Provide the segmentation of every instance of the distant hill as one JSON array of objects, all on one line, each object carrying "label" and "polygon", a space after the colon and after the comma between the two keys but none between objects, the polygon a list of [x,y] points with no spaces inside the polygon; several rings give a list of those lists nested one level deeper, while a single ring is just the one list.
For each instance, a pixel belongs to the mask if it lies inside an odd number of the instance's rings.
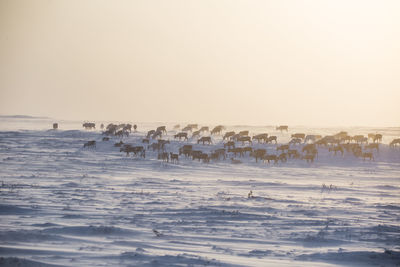
[{"label": "distant hill", "polygon": [[23,119],[51,119],[48,117],[35,116],[23,115],[0,115],[0,118],[6,118]]}]

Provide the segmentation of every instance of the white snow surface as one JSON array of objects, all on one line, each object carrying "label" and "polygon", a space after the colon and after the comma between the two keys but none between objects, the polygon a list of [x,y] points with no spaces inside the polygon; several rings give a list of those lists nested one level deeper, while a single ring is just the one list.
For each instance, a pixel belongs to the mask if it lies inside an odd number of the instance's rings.
[{"label": "white snow surface", "polygon": [[[250,135],[264,132],[278,136],[278,145],[289,142],[291,133],[299,132],[325,135],[347,130],[351,135],[379,132],[384,136],[379,152],[374,152],[374,161],[364,161],[346,153],[342,156],[330,154],[326,148],[320,148],[318,157],[313,164],[298,159],[278,164],[258,162],[248,156],[241,158],[242,164],[232,164],[230,160],[204,163],[180,156],[178,165],[157,160],[156,152],[146,151],[146,159],[126,155],[113,146],[121,138],[112,137],[110,141],[103,141],[100,129],[87,131],[82,128],[82,122],[58,121],[60,130],[50,130],[53,119],[43,118],[1,117],[0,123],[0,266],[400,266],[400,148],[391,148],[387,145],[392,139],[400,137],[400,127],[340,127],[332,128],[289,126],[289,132],[278,133],[273,126],[226,126],[226,131],[250,130]],[[195,138],[186,142],[173,140],[173,123],[159,123],[137,123],[138,131],[122,139],[125,143],[140,145],[146,131],[165,124],[169,133],[162,138],[172,140],[165,148],[175,154],[183,144],[191,143],[197,148],[207,152],[222,147],[222,136],[212,136],[213,145],[197,145]],[[97,140],[97,149],[84,149],[83,144],[90,140]],[[263,147],[272,152],[276,150],[276,144],[254,144],[253,147]],[[254,197],[247,198],[251,189]]]}]

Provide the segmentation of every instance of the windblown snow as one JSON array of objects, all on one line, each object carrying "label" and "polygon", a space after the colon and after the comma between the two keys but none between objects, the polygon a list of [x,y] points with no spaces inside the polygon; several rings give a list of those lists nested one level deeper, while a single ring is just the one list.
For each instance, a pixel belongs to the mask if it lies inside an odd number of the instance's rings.
[{"label": "windblown snow", "polygon": [[[197,137],[182,142],[174,138],[173,124],[153,123],[138,123],[138,129],[127,137],[110,137],[110,141],[102,141],[103,137],[97,123],[96,130],[83,130],[81,122],[59,121],[59,130],[50,130],[53,120],[46,118],[2,117],[0,123],[0,266],[400,266],[400,147],[389,147],[389,142],[400,135],[400,127],[373,128],[363,127],[344,128],[290,127],[288,132],[281,132],[270,126],[226,126],[223,132],[249,130],[250,136],[264,132],[278,137],[278,144],[253,144],[253,148],[263,148],[274,154],[277,146],[289,142],[293,133],[319,134],[323,136],[346,130],[351,135],[377,133],[384,135],[378,151],[373,151],[374,160],[358,158],[348,153],[335,155],[326,148],[318,148],[318,155],[314,162],[289,158],[287,162],[269,163],[258,161],[248,155],[235,157],[241,164],[232,164],[229,153],[227,159],[206,163],[180,155],[178,164],[157,159],[157,153],[141,142],[147,131],[166,124],[167,132],[162,138],[171,142],[165,146],[166,151],[176,153],[185,144],[191,144],[197,149],[208,153],[223,146],[222,135],[212,135],[212,145],[197,144]],[[146,149],[146,158],[127,155],[113,145],[121,140],[132,145],[144,145]],[[83,143],[96,140],[96,148],[83,148]],[[291,146],[301,150],[301,144]]]}]

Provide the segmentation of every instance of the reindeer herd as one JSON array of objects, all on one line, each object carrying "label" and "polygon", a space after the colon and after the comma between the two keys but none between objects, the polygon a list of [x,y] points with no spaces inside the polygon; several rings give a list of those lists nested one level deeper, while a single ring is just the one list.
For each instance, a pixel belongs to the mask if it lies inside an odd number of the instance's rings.
[{"label": "reindeer herd", "polygon": [[[242,159],[253,158],[255,162],[276,163],[280,162],[284,163],[290,160],[301,160],[311,163],[317,159],[320,151],[325,151],[333,156],[344,156],[348,154],[364,160],[374,160],[374,154],[379,152],[379,148],[382,141],[382,135],[378,133],[370,133],[366,136],[362,135],[350,136],[347,132],[343,131],[333,135],[324,136],[315,134],[293,133],[289,142],[278,144],[278,136],[262,133],[250,136],[248,130],[238,132],[230,131],[223,132],[226,128],[220,124],[212,129],[204,126],[199,129],[197,124],[189,124],[182,128],[178,125],[173,126],[173,135],[167,135],[166,126],[160,126],[153,130],[148,131],[143,137],[140,144],[131,144],[125,143],[121,140],[129,135],[132,131],[132,124],[109,124],[102,133],[105,137],[101,140],[109,141],[114,137],[120,138],[119,142],[115,143],[113,147],[119,147],[119,151],[133,156],[146,158],[146,150],[156,154],[157,159],[166,162],[178,163],[181,158],[196,160],[206,163],[213,161],[225,161],[228,157],[233,164],[242,163]],[[92,140],[84,143],[84,148],[96,148],[96,141]],[[172,151],[175,146],[170,147],[171,141],[164,138],[168,136],[173,137],[173,143],[179,145],[177,151]],[[390,142],[390,147],[400,146],[400,137]],[[276,126],[276,130],[288,132],[288,126]],[[90,123],[90,127],[85,122],[83,127],[90,129],[95,127],[95,123]],[[136,124],[134,130],[136,131]]]}]

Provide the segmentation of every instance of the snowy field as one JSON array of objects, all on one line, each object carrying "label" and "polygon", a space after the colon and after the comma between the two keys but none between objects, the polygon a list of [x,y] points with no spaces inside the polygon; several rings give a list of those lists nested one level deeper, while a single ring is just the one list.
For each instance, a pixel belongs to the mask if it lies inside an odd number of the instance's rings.
[{"label": "snowy field", "polygon": [[[278,137],[278,145],[289,142],[292,132],[327,135],[346,130],[350,135],[374,133],[381,133],[383,137],[379,152],[374,151],[374,161],[363,160],[347,153],[335,155],[321,147],[314,163],[298,159],[291,159],[287,162],[271,163],[257,162],[248,155],[240,159],[242,164],[232,164],[229,159],[216,162],[204,163],[180,156],[178,165],[157,160],[157,152],[146,151],[146,158],[128,156],[113,145],[121,138],[112,137],[110,141],[103,141],[98,121],[96,130],[87,131],[82,128],[82,122],[59,121],[59,130],[49,130],[54,120],[43,118],[15,118],[1,117],[0,125],[0,266],[400,266],[400,147],[390,149],[389,142],[400,135],[400,127],[385,128],[349,127],[345,128],[289,127],[289,133],[276,131],[274,126],[226,126],[226,131],[250,130],[250,135],[265,132]],[[168,132],[163,138],[172,140],[165,149],[174,153],[187,142],[204,152],[223,147],[221,135],[213,136],[213,145],[197,145],[196,138],[186,142],[174,140],[173,124],[153,123],[138,123],[138,131],[121,139],[126,143],[140,145],[147,131],[166,124]],[[276,144],[255,144],[254,146],[276,152]],[[95,149],[82,148],[89,139],[98,141]]]}]

